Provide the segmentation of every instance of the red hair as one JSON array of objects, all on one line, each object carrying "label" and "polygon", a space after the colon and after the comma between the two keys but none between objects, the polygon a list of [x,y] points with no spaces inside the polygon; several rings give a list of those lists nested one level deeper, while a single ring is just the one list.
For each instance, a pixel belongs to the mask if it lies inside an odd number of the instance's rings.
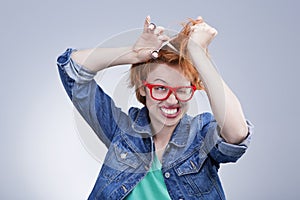
[{"label": "red hair", "polygon": [[145,62],[141,63],[133,64],[130,70],[130,86],[135,87],[137,100],[145,105],[146,101],[145,96],[142,96],[139,91],[140,87],[143,87],[142,82],[146,79],[148,75],[154,67],[153,65],[162,63],[167,64],[172,67],[178,68],[183,74],[191,83],[193,85],[195,85],[198,90],[205,89],[201,83],[197,69],[193,66],[188,56],[187,49],[187,45],[192,25],[199,23],[199,21],[190,19],[188,23],[184,24],[184,27],[176,37],[170,41],[170,44],[174,46],[178,51],[176,52],[166,45],[159,51],[157,59],[151,59]]}]

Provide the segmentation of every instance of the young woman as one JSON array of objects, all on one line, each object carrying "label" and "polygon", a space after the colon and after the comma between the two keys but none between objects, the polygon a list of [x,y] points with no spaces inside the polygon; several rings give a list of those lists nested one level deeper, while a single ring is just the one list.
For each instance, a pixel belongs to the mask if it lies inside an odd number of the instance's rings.
[{"label": "young woman", "polygon": [[[116,48],[98,48],[82,50],[69,49],[58,58],[57,62],[62,82],[72,102],[108,149],[103,165],[89,199],[215,199],[226,199],[218,175],[219,163],[235,162],[243,155],[247,148],[250,140],[251,124],[245,120],[239,101],[214,68],[207,54],[207,47],[217,33],[215,29],[210,26],[200,17],[187,23],[179,34],[171,38],[165,35],[163,27],[156,27],[147,16],[143,32],[133,46]],[[131,86],[135,87],[137,99],[143,104],[144,108],[130,108],[128,115],[115,106],[114,102],[93,79],[97,72],[105,68],[123,64],[132,64],[130,75]],[[201,113],[193,117],[186,114],[189,101],[197,89],[204,89],[208,96],[213,114],[207,113]]]}]

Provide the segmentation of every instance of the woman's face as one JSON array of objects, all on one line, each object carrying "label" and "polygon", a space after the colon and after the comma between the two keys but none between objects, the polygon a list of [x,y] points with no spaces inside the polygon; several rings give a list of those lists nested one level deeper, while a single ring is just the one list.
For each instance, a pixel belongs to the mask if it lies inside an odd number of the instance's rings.
[{"label": "woman's face", "polygon": [[[156,100],[151,97],[150,89],[147,87],[142,87],[140,90],[141,95],[146,97],[146,105],[149,111],[149,116],[151,120],[151,124],[155,131],[159,131],[162,127],[166,126],[171,127],[175,127],[178,123],[182,117],[187,111],[188,107],[188,102],[182,102],[176,98],[173,91],[167,99],[163,100]],[[172,67],[166,64],[157,64],[154,68],[148,75],[146,82],[150,84],[156,84],[168,86],[172,87],[185,86],[190,86],[191,82],[178,70],[178,67]]]}]

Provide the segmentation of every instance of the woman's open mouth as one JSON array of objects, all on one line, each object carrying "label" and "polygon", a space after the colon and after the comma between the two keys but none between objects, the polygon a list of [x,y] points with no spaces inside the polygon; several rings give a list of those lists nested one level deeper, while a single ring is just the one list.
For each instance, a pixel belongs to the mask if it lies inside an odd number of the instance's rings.
[{"label": "woman's open mouth", "polygon": [[178,116],[180,112],[180,107],[175,107],[169,108],[165,107],[161,107],[162,114],[166,117],[169,118],[174,118]]}]

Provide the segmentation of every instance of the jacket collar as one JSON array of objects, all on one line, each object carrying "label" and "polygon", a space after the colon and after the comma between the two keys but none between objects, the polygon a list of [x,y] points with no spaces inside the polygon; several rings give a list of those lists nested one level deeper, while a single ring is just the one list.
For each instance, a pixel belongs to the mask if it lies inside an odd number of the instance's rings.
[{"label": "jacket collar", "polygon": [[147,108],[145,107],[144,107],[141,109],[135,108],[131,108],[129,111],[130,118],[131,118],[133,122],[132,125],[133,130],[139,133],[148,135],[152,136],[152,133],[150,123],[149,113]]},{"label": "jacket collar", "polygon": [[186,113],[181,120],[180,120],[173,133],[169,143],[172,144],[173,144],[178,147],[185,147],[187,143],[189,137],[190,123],[190,118]]}]

